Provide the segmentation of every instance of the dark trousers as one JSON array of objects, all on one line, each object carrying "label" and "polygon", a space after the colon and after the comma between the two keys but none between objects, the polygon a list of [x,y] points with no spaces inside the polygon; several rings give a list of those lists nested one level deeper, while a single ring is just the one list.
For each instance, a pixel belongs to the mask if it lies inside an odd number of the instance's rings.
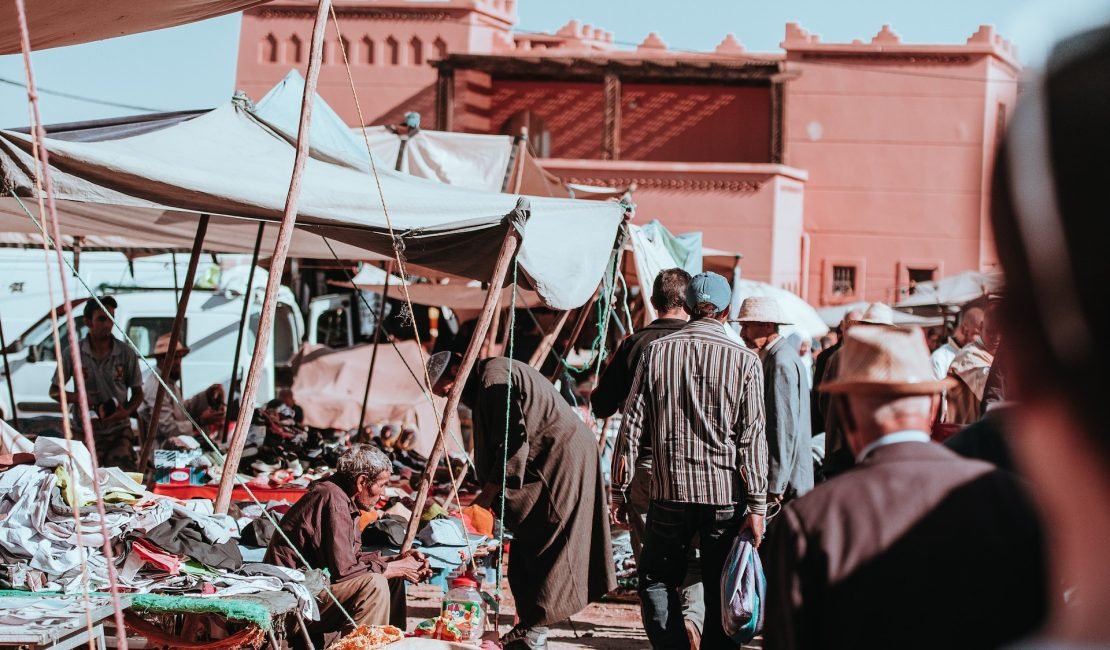
[{"label": "dark trousers", "polygon": [[680,590],[686,577],[688,553],[693,539],[697,535],[701,559],[701,572],[708,582],[704,592],[705,616],[701,644],[706,649],[728,648],[735,647],[724,633],[722,624],[719,580],[733,542],[740,529],[743,509],[738,506],[714,506],[702,504],[652,501],[649,509],[644,545],[638,570],[643,624],[654,649],[683,650],[689,647],[683,616]]}]

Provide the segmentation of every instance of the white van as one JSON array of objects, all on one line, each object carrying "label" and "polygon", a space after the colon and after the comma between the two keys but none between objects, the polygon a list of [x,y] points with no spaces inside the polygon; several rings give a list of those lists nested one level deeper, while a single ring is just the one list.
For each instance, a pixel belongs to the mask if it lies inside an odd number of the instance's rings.
[{"label": "white van", "polygon": [[[236,292],[193,289],[184,325],[184,340],[192,352],[182,362],[183,393],[188,397],[215,383],[222,383],[227,388],[230,381],[244,297]],[[19,418],[60,414],[60,405],[49,397],[49,387],[57,369],[51,320],[48,312],[15,341],[10,341],[8,359]],[[135,290],[111,294],[117,300],[115,337],[122,339],[118,329],[123,330],[149,360],[151,368],[156,365],[152,354],[157,338],[171,330],[177,309],[177,299],[174,290]],[[304,334],[304,323],[292,293],[286,286],[279,293],[269,354],[256,399],[260,404],[273,398],[277,387],[290,385],[292,381],[290,362],[299,347]],[[256,283],[239,363],[238,375],[241,383],[250,364],[259,319],[263,288]],[[6,419],[13,412],[7,385],[8,378],[0,364],[0,406]],[[87,331],[82,325],[84,301],[74,303],[75,317],[81,338]],[[58,313],[63,354],[69,354],[64,314]],[[149,371],[146,364],[140,361],[145,380]]]}]

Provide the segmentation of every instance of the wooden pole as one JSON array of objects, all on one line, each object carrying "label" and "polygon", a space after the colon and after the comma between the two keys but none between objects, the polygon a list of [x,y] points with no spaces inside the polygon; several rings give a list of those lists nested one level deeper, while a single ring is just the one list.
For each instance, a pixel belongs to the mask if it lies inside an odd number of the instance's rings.
[{"label": "wooden pole", "polygon": [[490,285],[488,291],[492,292],[496,291],[495,302],[495,306],[492,317],[491,323],[488,329],[487,335],[483,337],[482,344],[479,355],[482,358],[497,356],[496,343],[497,333],[500,328],[501,312],[501,300],[503,291],[500,286]]},{"label": "wooden pole", "polygon": [[240,381],[239,366],[243,341],[249,318],[249,309],[252,301],[254,277],[257,269],[266,222],[260,222],[252,254],[251,265],[248,275],[237,339],[226,401],[227,409],[222,430],[221,441],[226,440],[229,433],[232,414],[237,418],[238,407],[232,409],[232,403],[241,404],[240,397],[241,391],[239,385]]},{"label": "wooden pole", "polygon": [[455,382],[448,395],[436,440],[425,468],[421,475],[402,551],[408,550],[413,543],[437,468],[445,453],[446,431],[456,417],[461,395],[487,333],[494,314],[497,308],[502,287],[511,263],[520,245],[522,236],[521,230],[529,215],[529,205],[526,199],[520,198],[517,207],[508,217],[509,227],[497,258],[484,304],[473,335],[464,353]]},{"label": "wooden pole", "polygon": [[545,335],[537,349],[529,361],[529,365],[538,370],[552,349],[557,338],[569,317],[570,310],[563,312],[553,329]]},{"label": "wooden pole", "polygon": [[[376,324],[373,342],[373,348],[362,403],[358,428],[359,435],[361,435],[365,422],[365,416],[372,380],[374,373],[381,337],[384,327],[385,311],[389,293],[390,281],[392,274],[392,261],[385,266],[386,275],[385,282],[381,296],[379,311],[375,319]],[[356,285],[355,290],[359,291]]]},{"label": "wooden pole", "polygon": [[[590,299],[586,304],[581,307],[574,327],[569,338],[566,343],[561,357],[565,359],[573,349],[589,317],[595,303],[598,299],[600,294],[600,288]],[[558,364],[555,370],[549,378],[552,382],[559,376],[563,370],[562,364]]]},{"label": "wooden pole", "polygon": [[240,460],[253,413],[253,407],[263,365],[269,350],[272,325],[276,308],[276,299],[295,226],[302,179],[309,152],[309,131],[313,102],[320,73],[323,37],[332,0],[320,0],[313,28],[308,66],[302,103],[293,170],[284,210],[271,263],[251,364],[247,376],[235,429],[225,460],[215,507],[216,513],[225,514],[228,510]]},{"label": "wooden pole", "polygon": [[520,135],[520,139],[518,144],[517,165],[517,171],[513,186],[513,193],[519,193],[522,185],[525,171],[527,147],[528,145],[528,127],[522,127]]},{"label": "wooden pole", "polygon": [[12,381],[12,376],[9,364],[8,350],[2,327],[2,320],[0,320],[0,353],[3,357],[3,366],[12,412],[8,416],[12,421],[14,428],[20,430],[18,415],[18,411]]},{"label": "wooden pole", "polygon": [[524,136],[517,134],[514,138],[511,145],[509,158],[503,179],[501,190],[503,192],[508,192],[510,183],[517,168],[516,159],[520,148],[520,144]]},{"label": "wooden pole", "polygon": [[[177,311],[171,330],[167,352],[158,371],[165,382],[170,382],[169,373],[175,361],[187,310],[205,237],[210,217],[206,214],[202,214],[198,225],[191,252],[184,284],[182,288]],[[159,381],[149,424],[142,444],[139,461],[139,471],[146,474],[156,440],[161,411],[166,397],[166,389],[164,384]]]}]

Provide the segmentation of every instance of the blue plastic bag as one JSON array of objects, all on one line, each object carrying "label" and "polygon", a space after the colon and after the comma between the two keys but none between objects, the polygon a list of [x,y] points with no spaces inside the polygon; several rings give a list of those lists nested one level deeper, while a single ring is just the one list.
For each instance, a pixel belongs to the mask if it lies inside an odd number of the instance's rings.
[{"label": "blue plastic bag", "polygon": [[752,640],[763,628],[765,604],[766,580],[758,553],[753,545],[751,536],[746,532],[737,537],[727,559],[721,579],[721,618],[725,632],[734,643],[740,644]]}]

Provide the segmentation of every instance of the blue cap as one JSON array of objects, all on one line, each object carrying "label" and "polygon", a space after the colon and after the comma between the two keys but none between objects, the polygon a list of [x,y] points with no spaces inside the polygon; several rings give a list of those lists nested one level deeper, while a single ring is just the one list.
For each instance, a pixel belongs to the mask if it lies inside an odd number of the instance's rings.
[{"label": "blue cap", "polygon": [[711,303],[716,307],[718,312],[725,310],[731,302],[732,292],[728,283],[721,275],[711,272],[703,272],[694,276],[688,285],[686,293],[686,304],[691,310],[701,303]]}]

